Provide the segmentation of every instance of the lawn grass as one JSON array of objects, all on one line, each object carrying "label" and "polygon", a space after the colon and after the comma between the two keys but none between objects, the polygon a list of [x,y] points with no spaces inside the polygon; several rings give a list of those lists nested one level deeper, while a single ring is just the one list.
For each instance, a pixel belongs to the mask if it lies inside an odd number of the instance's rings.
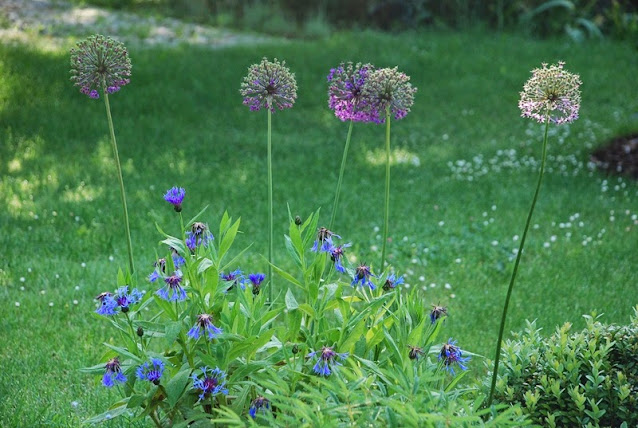
[{"label": "lawn grass", "polygon": [[[547,332],[567,321],[583,327],[581,315],[596,310],[609,322],[626,323],[636,300],[638,249],[638,186],[635,181],[603,176],[587,167],[588,153],[615,133],[638,129],[638,104],[635,75],[638,57],[632,47],[603,40],[576,45],[564,40],[532,41],[511,35],[420,33],[389,35],[367,32],[335,35],[326,40],[212,50],[190,47],[176,49],[129,47],[133,68],[132,83],[110,99],[127,189],[136,264],[140,281],[151,271],[160,238],[154,222],[171,232],[178,228],[172,211],[161,195],[174,184],[186,188],[185,217],[209,205],[205,220],[214,226],[225,210],[243,220],[237,248],[253,244],[241,265],[244,270],[266,270],[267,235],[265,114],[249,112],[241,103],[238,85],[248,66],[264,56],[283,58],[297,77],[299,100],[293,109],[273,115],[275,226],[275,263],[287,266],[283,236],[287,226],[287,208],[303,217],[321,207],[324,221],[328,222],[347,125],[338,121],[327,108],[325,75],[342,60],[371,62],[380,67],[398,65],[419,89],[411,114],[392,126],[392,145],[404,161],[393,164],[389,260],[411,287],[422,287],[424,304],[440,303],[450,308],[444,334],[454,337],[463,348],[491,358],[500,315],[518,241],[535,184],[542,137],[541,126],[519,118],[518,95],[532,68],[564,59],[567,70],[581,74],[583,102],[579,121],[555,130],[549,141],[549,169],[542,188],[510,308],[507,330],[521,330],[525,319],[534,319]],[[77,369],[95,364],[105,350],[100,343],[113,339],[108,324],[94,316],[94,296],[114,287],[118,268],[127,266],[126,244],[103,104],[84,97],[69,83],[68,50],[44,51],[33,48],[0,46],[0,217],[0,278],[2,346],[0,350],[0,426],[75,426],[83,419],[104,409],[117,395]],[[354,244],[348,253],[372,264],[373,269],[379,264],[383,203],[382,126],[355,125],[335,231]],[[485,372],[478,357],[471,366],[478,378]]]}]

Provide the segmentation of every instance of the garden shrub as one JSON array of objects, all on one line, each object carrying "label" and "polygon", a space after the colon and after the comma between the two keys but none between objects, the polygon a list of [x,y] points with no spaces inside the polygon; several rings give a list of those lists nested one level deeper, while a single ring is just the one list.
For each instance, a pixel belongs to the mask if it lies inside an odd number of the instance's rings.
[{"label": "garden shrub", "polygon": [[502,352],[503,363],[496,389],[496,401],[520,404],[523,410],[534,422],[548,427],[565,426],[638,426],[638,305],[634,310],[635,314],[629,325],[607,325],[600,322],[595,314],[585,316],[586,328],[579,332],[571,332],[572,323],[566,323],[548,338],[542,337],[534,322],[529,322],[524,332],[515,335],[514,339],[505,342]]}]

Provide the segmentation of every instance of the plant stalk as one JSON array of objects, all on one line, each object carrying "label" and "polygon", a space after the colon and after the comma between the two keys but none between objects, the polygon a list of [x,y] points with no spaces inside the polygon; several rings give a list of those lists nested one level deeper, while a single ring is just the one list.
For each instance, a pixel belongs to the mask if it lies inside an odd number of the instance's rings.
[{"label": "plant stalk", "polygon": [[490,390],[487,407],[492,405],[497,378],[500,359],[501,349],[504,331],[508,308],[514,284],[528,231],[533,213],[539,193],[544,173],[546,157],[549,123],[549,113],[546,119],[544,137],[542,149],[542,158],[539,173],[538,181],[521,240],[514,266],[508,289],[501,319],[497,344],[496,349],[494,366]]},{"label": "plant stalk", "polygon": [[343,153],[339,176],[336,190],[331,219],[328,228],[331,229],[333,228],[336,215],[339,197],[342,184],[343,177],[345,170],[347,156],[350,143],[351,135],[354,121],[352,119],[350,122],[346,140]]},{"label": "plant stalk", "polygon": [[269,290],[268,294],[271,305],[273,301],[273,287],[274,283],[272,274],[273,256],[273,189],[272,166],[272,159],[271,118],[272,115],[270,105],[271,107],[271,102],[269,99],[268,106],[268,121],[267,144],[267,159],[268,181],[268,203],[269,207],[268,216],[269,229],[268,250],[268,260],[269,264],[268,266]]},{"label": "plant stalk", "polygon": [[383,239],[382,242],[382,252],[380,268],[381,274],[385,269],[386,245],[387,244],[389,221],[390,186],[390,128],[391,117],[390,113],[390,109],[389,105],[386,109],[386,140],[385,144],[386,160],[386,172],[385,191],[384,214]]},{"label": "plant stalk", "polygon": [[113,123],[110,108],[108,94],[105,83],[103,83],[103,92],[107,116],[111,139],[111,143],[116,165],[120,189],[121,195],[121,200],[123,209],[126,232],[127,241],[130,272],[132,276],[135,270],[134,266],[132,244],[130,226],[123,179],[121,166],[117,146]]}]

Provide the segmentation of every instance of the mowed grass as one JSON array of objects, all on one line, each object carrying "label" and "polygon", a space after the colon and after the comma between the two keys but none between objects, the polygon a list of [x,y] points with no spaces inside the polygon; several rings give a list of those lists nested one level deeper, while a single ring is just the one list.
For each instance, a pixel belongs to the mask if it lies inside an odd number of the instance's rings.
[{"label": "mowed grass", "polygon": [[[613,135],[638,129],[638,100],[635,75],[638,56],[630,46],[599,40],[577,46],[565,40],[533,41],[509,35],[416,33],[388,35],[367,32],[335,35],[327,40],[209,50],[191,47],[172,49],[129,47],[133,68],[132,83],[110,98],[127,190],[139,287],[155,292],[145,281],[157,252],[163,251],[155,223],[176,234],[178,218],[161,195],[174,184],[188,189],[183,211],[187,219],[209,205],[203,220],[215,228],[224,210],[243,220],[236,250],[252,244],[239,267],[247,271],[266,271],[267,230],[266,179],[266,115],[243,107],[238,88],[248,66],[265,56],[286,60],[300,85],[296,107],[273,115],[275,230],[275,262],[288,268],[283,236],[287,228],[288,212],[304,217],[321,207],[323,222],[328,223],[347,126],[336,119],[326,105],[326,76],[330,68],[345,60],[371,62],[380,67],[399,66],[419,89],[411,114],[392,126],[393,163],[389,260],[410,287],[422,287],[423,305],[446,304],[450,315],[443,331],[465,349],[492,358],[503,301],[534,187],[542,140],[542,127],[519,117],[518,95],[532,68],[561,60],[583,79],[581,118],[572,125],[553,130],[549,143],[549,164],[511,303],[507,331],[520,330],[530,318],[548,332],[567,321],[583,327],[581,315],[596,310],[607,322],[626,323],[638,298],[638,186],[635,181],[604,176],[587,166],[590,151]],[[101,362],[104,341],[118,341],[108,322],[93,315],[97,293],[115,289],[117,269],[127,265],[126,243],[103,103],[81,95],[69,82],[68,50],[44,51],[33,48],[0,46],[0,246],[0,329],[3,335],[0,350],[0,426],[75,426],[82,420],[105,409],[118,395],[78,369]],[[383,219],[383,126],[355,125],[335,231],[354,246],[349,251],[352,263],[367,261],[376,272],[380,259],[380,229]],[[477,357],[470,367],[479,379],[486,369]]]}]

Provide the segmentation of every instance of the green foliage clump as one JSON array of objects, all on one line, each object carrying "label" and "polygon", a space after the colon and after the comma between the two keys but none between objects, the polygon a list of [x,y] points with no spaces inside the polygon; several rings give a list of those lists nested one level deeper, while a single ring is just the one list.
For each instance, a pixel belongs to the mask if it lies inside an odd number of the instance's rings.
[{"label": "green foliage clump", "polygon": [[503,363],[496,389],[496,401],[521,404],[523,410],[534,422],[548,427],[565,426],[638,426],[638,358],[638,305],[629,325],[608,325],[601,323],[595,315],[585,316],[587,324],[585,329],[575,333],[571,332],[571,323],[566,323],[547,339],[542,337],[534,322],[529,322],[523,334],[515,334],[515,339],[505,342],[502,353]]}]

